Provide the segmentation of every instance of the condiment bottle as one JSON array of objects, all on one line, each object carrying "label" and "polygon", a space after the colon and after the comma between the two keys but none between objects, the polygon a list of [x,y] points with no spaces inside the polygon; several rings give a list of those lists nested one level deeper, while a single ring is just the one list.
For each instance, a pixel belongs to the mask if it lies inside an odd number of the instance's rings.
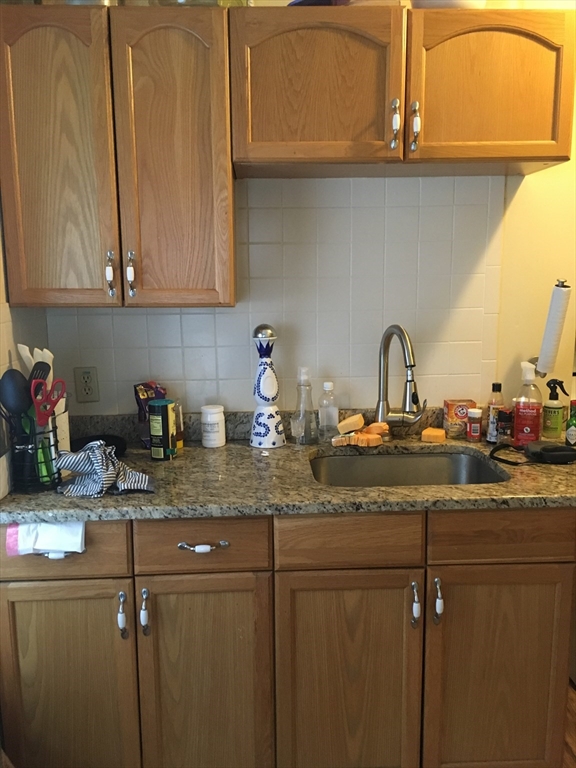
[{"label": "condiment bottle", "polygon": [[498,434],[498,411],[504,405],[503,397],[501,392],[502,386],[500,382],[494,382],[492,385],[492,391],[491,396],[488,402],[488,415],[486,441],[488,443],[496,443]]},{"label": "condiment bottle", "polygon": [[497,444],[507,444],[511,445],[513,442],[513,423],[514,413],[513,409],[500,409],[498,412],[498,425]]},{"label": "condiment bottle", "polygon": [[469,408],[466,427],[466,440],[470,442],[480,442],[482,434],[482,408]]}]

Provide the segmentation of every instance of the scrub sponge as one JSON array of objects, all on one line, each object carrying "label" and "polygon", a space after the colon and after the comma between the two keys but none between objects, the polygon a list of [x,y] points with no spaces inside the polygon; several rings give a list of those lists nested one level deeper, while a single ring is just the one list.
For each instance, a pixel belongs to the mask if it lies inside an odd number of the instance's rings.
[{"label": "scrub sponge", "polygon": [[428,427],[422,431],[421,438],[422,442],[435,443],[442,443],[446,441],[446,435],[444,429]]}]

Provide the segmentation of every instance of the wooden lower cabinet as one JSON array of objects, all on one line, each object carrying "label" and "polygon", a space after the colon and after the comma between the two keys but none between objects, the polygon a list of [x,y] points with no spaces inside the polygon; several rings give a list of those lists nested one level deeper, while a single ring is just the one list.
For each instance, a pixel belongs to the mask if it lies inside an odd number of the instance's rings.
[{"label": "wooden lower cabinet", "polygon": [[[473,565],[428,568],[428,585],[425,672],[423,750],[422,765],[426,768],[478,768],[561,768],[568,674],[571,601],[574,566],[570,564],[533,564],[529,565]],[[440,578],[445,610],[436,625],[433,620],[437,595],[435,581]]]},{"label": "wooden lower cabinet", "polygon": [[[0,704],[6,753],[17,768],[137,768],[141,765],[133,589],[132,578],[8,583],[0,584],[0,623],[2,639],[0,646]],[[122,638],[117,621],[120,591],[126,594],[125,611],[127,630]]]},{"label": "wooden lower cabinet", "polygon": [[368,570],[285,572],[276,575],[276,633],[277,755],[279,768],[417,768],[420,761],[420,725],[423,627],[421,618],[416,627],[411,626],[413,597],[412,582],[418,582],[423,597],[423,569]]},{"label": "wooden lower cabinet", "polygon": [[144,576],[136,578],[137,595],[148,589],[148,630],[139,627],[138,643],[143,753],[143,765],[147,768],[271,768],[274,764],[273,689],[272,682],[272,573],[225,573],[167,576]]}]

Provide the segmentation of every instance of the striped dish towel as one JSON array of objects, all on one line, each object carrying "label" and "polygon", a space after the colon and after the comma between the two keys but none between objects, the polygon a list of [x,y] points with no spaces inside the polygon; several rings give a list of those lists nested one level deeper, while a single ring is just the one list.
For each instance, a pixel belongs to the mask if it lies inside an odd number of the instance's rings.
[{"label": "striped dish towel", "polygon": [[55,463],[58,469],[71,471],[77,476],[65,482],[57,488],[59,492],[71,497],[80,496],[96,498],[104,495],[107,491],[115,494],[124,493],[128,491],[154,491],[153,482],[146,474],[133,470],[116,458],[114,446],[106,446],[105,441],[93,441],[77,452],[60,451]]}]

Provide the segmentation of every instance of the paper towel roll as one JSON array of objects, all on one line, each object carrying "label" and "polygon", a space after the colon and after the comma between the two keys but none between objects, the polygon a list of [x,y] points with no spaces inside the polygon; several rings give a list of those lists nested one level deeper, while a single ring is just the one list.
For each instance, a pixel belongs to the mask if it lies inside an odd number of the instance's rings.
[{"label": "paper towel roll", "polygon": [[537,371],[543,374],[554,372],[558,350],[571,294],[571,287],[565,284],[566,281],[559,280],[553,290],[548,315],[537,365]]}]

